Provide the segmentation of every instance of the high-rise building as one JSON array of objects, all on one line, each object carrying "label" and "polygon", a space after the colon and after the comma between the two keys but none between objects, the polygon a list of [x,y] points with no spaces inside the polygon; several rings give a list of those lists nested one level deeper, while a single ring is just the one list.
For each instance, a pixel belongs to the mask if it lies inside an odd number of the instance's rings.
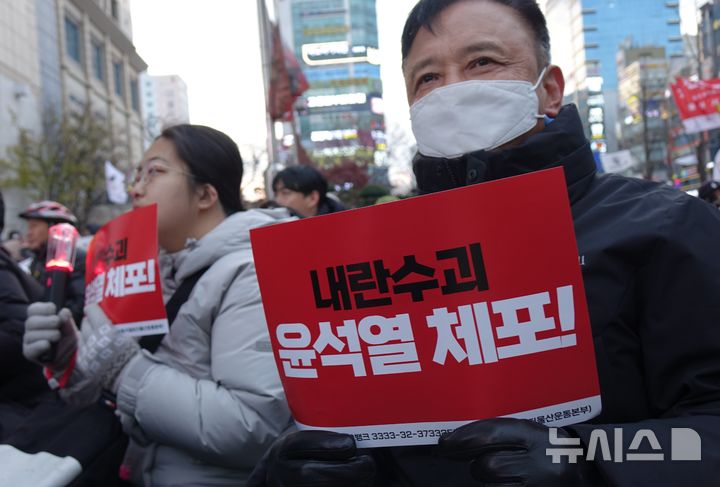
[{"label": "high-rise building", "polygon": [[[42,105],[42,93],[38,51],[38,22],[35,1],[2,1],[0,5],[0,158],[4,158],[7,148],[17,144],[20,128],[37,133],[41,128],[40,108]],[[10,230],[18,229],[17,213],[28,203],[19,189],[2,187],[5,204],[5,229]]]},{"label": "high-rise building", "polygon": [[382,90],[378,60],[378,38],[376,8],[376,0],[276,0],[276,10],[284,42],[293,50],[310,85],[297,104],[299,133],[304,147],[316,163],[326,166],[349,160],[369,166],[384,162],[386,145]]},{"label": "high-rise building", "polygon": [[[6,148],[17,143],[18,127],[25,128],[40,133],[43,117],[52,112],[55,116],[82,111],[88,106],[97,120],[106,123],[111,131],[117,154],[125,157],[118,162],[124,170],[140,158],[143,148],[143,128],[139,92],[139,73],[148,67],[133,47],[129,0],[16,0],[0,2],[0,87],[0,156],[4,155]],[[19,192],[16,198],[9,198],[8,205],[9,228],[17,223],[13,219],[17,211],[26,202]],[[10,111],[17,121],[8,119]]]},{"label": "high-rise building", "polygon": [[701,61],[702,78],[707,79],[717,77],[720,73],[720,0],[713,0],[706,3],[700,7],[700,21],[698,26],[699,38],[699,57]]},{"label": "high-rise building", "polygon": [[621,44],[637,47],[652,45],[663,47],[670,59],[683,57],[683,44],[680,30],[679,1],[655,0],[547,0],[545,11],[551,39],[553,63],[560,66],[565,73],[567,101],[575,103],[578,107],[594,150],[601,152],[618,150],[617,131],[621,125],[618,119],[618,78],[616,66],[616,54]]},{"label": "high-rise building", "polygon": [[189,112],[187,86],[183,79],[177,75],[151,76],[144,73],[141,77],[141,94],[146,132],[146,146],[159,135],[163,128],[180,123],[189,123]]},{"label": "high-rise building", "polygon": [[641,48],[624,46],[619,50],[617,58],[619,106],[619,118],[622,128],[619,134],[619,148],[630,150],[636,160],[641,162],[641,167],[634,168],[636,174],[648,178],[667,180],[671,174],[668,174],[667,145],[670,117],[669,100],[666,94],[668,83],[669,64],[663,47],[646,46]]}]

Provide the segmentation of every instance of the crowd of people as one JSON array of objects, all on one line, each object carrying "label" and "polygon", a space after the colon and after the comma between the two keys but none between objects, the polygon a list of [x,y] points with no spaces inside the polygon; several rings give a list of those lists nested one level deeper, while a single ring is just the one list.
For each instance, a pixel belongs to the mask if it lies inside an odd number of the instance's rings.
[{"label": "crowd of people", "polygon": [[[162,288],[170,329],[159,341],[138,340],[117,330],[98,304],[84,305],[84,257],[80,255],[60,310],[44,296],[44,264],[49,226],[77,221],[61,203],[42,201],[19,214],[28,222],[24,243],[12,235],[0,251],[0,340],[0,443],[17,441],[18,433],[44,436],[34,428],[44,407],[96,421],[108,450],[85,485],[194,486],[422,486],[523,485],[543,486],[610,485],[713,485],[720,476],[720,330],[714,321],[720,313],[720,258],[716,249],[720,239],[720,182],[706,182],[697,199],[667,186],[643,180],[599,174],[576,107],[563,104],[564,75],[550,60],[550,39],[543,14],[534,0],[420,0],[407,18],[402,38],[402,65],[413,128],[419,148],[412,164],[420,193],[427,194],[557,167],[564,169],[591,323],[603,408],[590,422],[558,428],[559,438],[577,438],[587,447],[594,431],[624,429],[627,439],[645,428],[666,439],[676,428],[691,428],[702,437],[702,462],[680,462],[550,461],[548,428],[524,419],[498,418],[474,421],[442,436],[436,445],[357,450],[353,436],[326,431],[296,431],[285,397],[270,343],[249,238],[250,229],[344,210],[319,172],[310,166],[288,167],[271,181],[276,200],[262,208],[246,209],[239,192],[244,166],[236,144],[226,135],[209,127],[185,124],[166,128],[144,153],[131,188],[134,208],[156,204]],[[69,421],[46,434],[66,434],[75,423]],[[87,430],[76,442],[89,442]]]}]

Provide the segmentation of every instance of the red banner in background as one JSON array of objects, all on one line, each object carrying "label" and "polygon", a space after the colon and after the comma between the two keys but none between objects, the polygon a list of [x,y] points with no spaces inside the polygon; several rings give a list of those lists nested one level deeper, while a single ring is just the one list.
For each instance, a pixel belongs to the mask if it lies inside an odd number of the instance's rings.
[{"label": "red banner in background", "polygon": [[692,81],[686,78],[679,77],[670,86],[679,114],[684,126],[686,133],[695,133],[720,127],[720,79],[716,79]]},{"label": "red banner in background", "polygon": [[309,88],[309,84],[293,52],[283,45],[278,24],[269,24],[272,31],[271,67],[268,100],[268,112],[272,120],[292,121],[294,117],[293,112],[293,103]]},{"label": "red banner in background", "polygon": [[86,262],[86,285],[85,300],[86,304],[98,303],[116,327],[134,336],[140,336],[167,333],[168,325],[162,294],[158,260],[157,221],[157,208],[155,204],[128,212],[112,220],[97,231],[88,248]]},{"label": "red banner in background", "polygon": [[440,434],[474,420],[505,415],[530,419],[554,427],[587,420],[601,411],[593,344],[563,170],[556,169],[407,200],[252,230],[251,237],[260,287],[276,360],[292,413],[300,428],[333,430],[354,435],[360,447],[435,444]]}]

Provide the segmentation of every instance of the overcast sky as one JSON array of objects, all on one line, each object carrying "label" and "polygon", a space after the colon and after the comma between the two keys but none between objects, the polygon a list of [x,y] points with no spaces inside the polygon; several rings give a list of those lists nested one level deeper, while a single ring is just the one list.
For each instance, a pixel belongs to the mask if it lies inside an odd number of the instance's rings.
[{"label": "overcast sky", "polygon": [[[133,29],[133,41],[140,55],[149,65],[148,72],[153,75],[176,74],[182,77],[188,85],[190,117],[192,123],[209,125],[227,133],[240,145],[244,157],[249,157],[250,147],[264,148],[266,129],[264,114],[265,107],[256,10],[256,0],[131,0]],[[404,20],[417,0],[377,0],[378,23],[387,125],[390,132],[396,125],[409,132],[409,116],[400,67],[400,36]],[[680,0],[684,31],[694,31],[695,0]]]},{"label": "overcast sky", "polygon": [[[229,134],[246,152],[248,146],[265,147],[265,107],[255,0],[132,0],[133,41],[139,54],[148,64],[148,70],[151,75],[178,74],[187,82],[191,123],[210,125]],[[402,123],[409,128],[408,113],[400,69],[400,46],[399,41],[403,20],[416,0],[378,0],[378,20],[382,66],[388,123]]]}]

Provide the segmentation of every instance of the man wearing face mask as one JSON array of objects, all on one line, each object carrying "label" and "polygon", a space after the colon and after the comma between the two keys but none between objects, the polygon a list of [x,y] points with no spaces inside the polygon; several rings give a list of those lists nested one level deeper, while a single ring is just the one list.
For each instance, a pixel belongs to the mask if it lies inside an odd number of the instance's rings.
[{"label": "man wearing face mask", "polygon": [[[579,438],[584,454],[574,462],[553,463],[546,450],[550,445],[548,428],[525,420],[499,418],[472,422],[441,438],[438,446],[357,450],[351,436],[321,431],[298,431],[278,440],[254,475],[256,486],[484,486],[679,485],[691,479],[694,485],[715,485],[720,477],[720,329],[715,321],[720,312],[720,258],[715,250],[720,237],[720,216],[712,207],[681,192],[648,181],[598,174],[576,107],[562,104],[564,81],[561,69],[549,63],[549,37],[543,15],[534,0],[420,0],[407,19],[402,39],[403,67],[413,127],[419,150],[413,168],[422,194],[559,167],[564,168],[593,333],[603,410],[591,422],[558,429],[558,436],[570,442]],[[701,461],[677,460],[689,445],[671,442],[681,432],[696,433],[701,441]],[[665,450],[659,451],[648,437],[633,447],[632,440],[649,430]],[[631,453],[663,453],[653,461],[634,460]],[[509,388],[490,394],[522,394]],[[598,437],[609,439],[606,455]],[[594,459],[587,459],[591,445],[595,451]]]}]

